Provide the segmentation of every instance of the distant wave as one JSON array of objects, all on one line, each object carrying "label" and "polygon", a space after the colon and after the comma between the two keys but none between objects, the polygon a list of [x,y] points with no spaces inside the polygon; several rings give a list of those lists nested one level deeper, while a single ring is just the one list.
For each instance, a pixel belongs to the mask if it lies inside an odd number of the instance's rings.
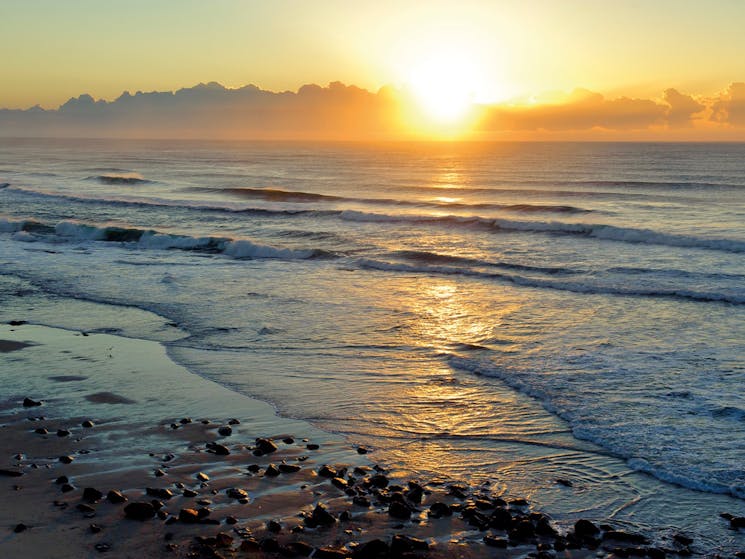
[{"label": "distant wave", "polygon": [[265,188],[236,187],[224,189],[212,189],[198,188],[199,191],[221,192],[243,197],[260,199],[275,202],[301,203],[322,202],[343,202],[363,204],[460,209],[490,209],[523,212],[589,213],[594,211],[569,205],[539,205],[522,203],[518,204],[478,203],[442,202],[422,200],[407,200],[384,198],[357,198],[298,191],[293,191]]},{"label": "distant wave", "polygon": [[292,249],[260,244],[246,239],[235,239],[224,237],[197,237],[164,233],[155,230],[115,226],[102,226],[70,221],[63,221],[53,225],[31,220],[14,220],[0,219],[0,232],[22,234],[18,240],[28,241],[32,239],[28,235],[32,233],[38,236],[37,240],[50,240],[54,242],[71,241],[75,242],[92,241],[119,243],[140,249],[177,250],[221,254],[238,259],[261,259],[274,258],[288,260],[337,257],[334,253],[320,249]]},{"label": "distant wave", "polygon": [[[589,283],[580,279],[562,280],[498,272],[492,272],[466,267],[430,264],[413,265],[405,263],[364,258],[357,261],[357,265],[364,269],[420,274],[455,275],[501,281],[525,287],[532,287],[587,294],[600,294],[626,296],[668,298],[705,302],[719,302],[740,305],[745,304],[745,289],[734,292],[708,292],[674,288],[607,285],[599,283]],[[573,271],[566,271],[567,276]],[[534,268],[536,272],[541,268]]]},{"label": "distant wave", "polygon": [[137,173],[123,172],[125,173],[110,173],[91,176],[87,177],[86,180],[93,180],[103,184],[112,185],[128,185],[151,184],[155,183],[156,181],[146,179]]},{"label": "distant wave", "polygon": [[452,255],[448,255],[427,251],[404,250],[391,253],[393,256],[402,258],[416,262],[421,262],[429,264],[460,264],[485,267],[491,267],[540,273],[554,275],[571,275],[588,273],[584,270],[574,269],[570,269],[562,267],[536,266],[507,262],[493,262]]}]

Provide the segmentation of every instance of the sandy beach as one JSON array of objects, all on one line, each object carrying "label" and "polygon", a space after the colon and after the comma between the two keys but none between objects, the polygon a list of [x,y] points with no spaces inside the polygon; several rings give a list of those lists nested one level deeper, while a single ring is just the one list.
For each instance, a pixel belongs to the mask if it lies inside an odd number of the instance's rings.
[{"label": "sandy beach", "polygon": [[355,446],[303,422],[278,417],[270,405],[235,393],[199,377],[170,361],[160,343],[115,336],[16,323],[0,327],[5,393],[0,418],[2,441],[0,497],[5,504],[0,513],[2,557],[61,558],[106,557],[244,557],[256,556],[371,557],[573,557],[646,555],[650,557],[691,554],[688,536],[676,533],[666,548],[651,546],[644,536],[581,520],[570,532],[558,532],[549,518],[520,498],[504,499],[487,483],[472,487],[445,479],[413,480],[404,472],[375,463],[375,450]]}]

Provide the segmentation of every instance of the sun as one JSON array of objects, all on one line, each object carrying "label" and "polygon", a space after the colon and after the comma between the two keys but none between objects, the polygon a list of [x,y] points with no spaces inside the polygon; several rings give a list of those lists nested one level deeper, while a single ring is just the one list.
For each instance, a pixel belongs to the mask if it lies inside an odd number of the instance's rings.
[{"label": "sun", "polygon": [[457,124],[469,115],[474,103],[475,88],[478,81],[478,75],[473,61],[462,53],[451,51],[430,52],[426,58],[413,64],[409,72],[407,84],[414,97],[417,104],[427,117],[440,124]]}]

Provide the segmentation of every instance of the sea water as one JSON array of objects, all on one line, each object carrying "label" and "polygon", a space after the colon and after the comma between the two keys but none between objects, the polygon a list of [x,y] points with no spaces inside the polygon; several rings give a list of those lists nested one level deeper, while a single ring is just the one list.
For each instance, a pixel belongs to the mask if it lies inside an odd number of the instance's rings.
[{"label": "sea water", "polygon": [[171,358],[223,386],[270,401],[285,415],[305,419],[373,449],[377,459],[410,469],[420,477],[452,477],[488,483],[492,491],[528,496],[562,521],[584,516],[612,519],[642,528],[659,524],[700,533],[710,546],[741,545],[717,513],[745,511],[745,144],[563,143],[412,143],[364,144],[0,140],[0,300],[40,323],[65,326],[64,301],[72,299],[153,310],[189,334],[177,339],[121,321],[122,334],[165,341]]}]

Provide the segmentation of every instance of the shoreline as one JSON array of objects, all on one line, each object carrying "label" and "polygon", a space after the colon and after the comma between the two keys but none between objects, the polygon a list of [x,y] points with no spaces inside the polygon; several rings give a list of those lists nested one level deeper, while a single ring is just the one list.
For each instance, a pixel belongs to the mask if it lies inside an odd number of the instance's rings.
[{"label": "shoreline", "polygon": [[[6,555],[41,558],[95,556],[103,551],[112,557],[135,557],[145,547],[151,557],[249,556],[281,551],[299,556],[311,546],[317,557],[362,557],[360,545],[377,540],[397,550],[435,557],[522,557],[531,552],[549,554],[573,539],[557,534],[548,518],[520,498],[505,502],[486,485],[472,487],[443,480],[411,480],[406,472],[375,470],[374,454],[360,453],[339,436],[323,432],[305,422],[278,417],[271,405],[236,393],[192,373],[171,361],[161,343],[104,334],[91,334],[24,324],[0,327],[0,337],[16,349],[0,353],[0,359],[14,366],[5,383],[14,392],[4,396],[1,409],[5,470],[24,473],[18,477],[3,476],[0,496],[12,505],[1,512],[6,535],[0,538],[0,549],[7,549]],[[689,553],[686,534],[671,540],[667,550],[642,543],[644,537],[606,527],[569,551],[558,549],[566,557],[594,556],[596,550],[644,548],[647,555],[675,552]],[[105,501],[109,490],[121,491],[132,502],[148,502],[161,496],[163,517],[141,522],[125,518],[123,507]],[[312,526],[317,504],[323,504],[335,519],[328,527]],[[278,449],[256,457],[257,438],[271,438]],[[180,519],[182,509],[212,511],[199,522]],[[494,529],[494,516],[507,512],[507,529]],[[240,502],[227,494],[231,488],[246,491],[247,505]],[[100,499],[83,498],[87,486],[102,492]],[[47,547],[67,541],[68,556]],[[215,409],[220,404],[220,420],[206,420]],[[43,405],[23,407],[24,397]],[[72,456],[70,465],[59,462],[59,456]],[[223,455],[218,444],[226,446],[231,454]],[[54,484],[62,474],[69,480]],[[74,489],[61,491],[66,482]],[[156,394],[148,387],[155,380]],[[70,432],[58,437],[57,429]],[[81,426],[92,419],[93,427]],[[200,482],[199,472],[209,478]],[[28,529],[14,532],[22,524]]]}]

